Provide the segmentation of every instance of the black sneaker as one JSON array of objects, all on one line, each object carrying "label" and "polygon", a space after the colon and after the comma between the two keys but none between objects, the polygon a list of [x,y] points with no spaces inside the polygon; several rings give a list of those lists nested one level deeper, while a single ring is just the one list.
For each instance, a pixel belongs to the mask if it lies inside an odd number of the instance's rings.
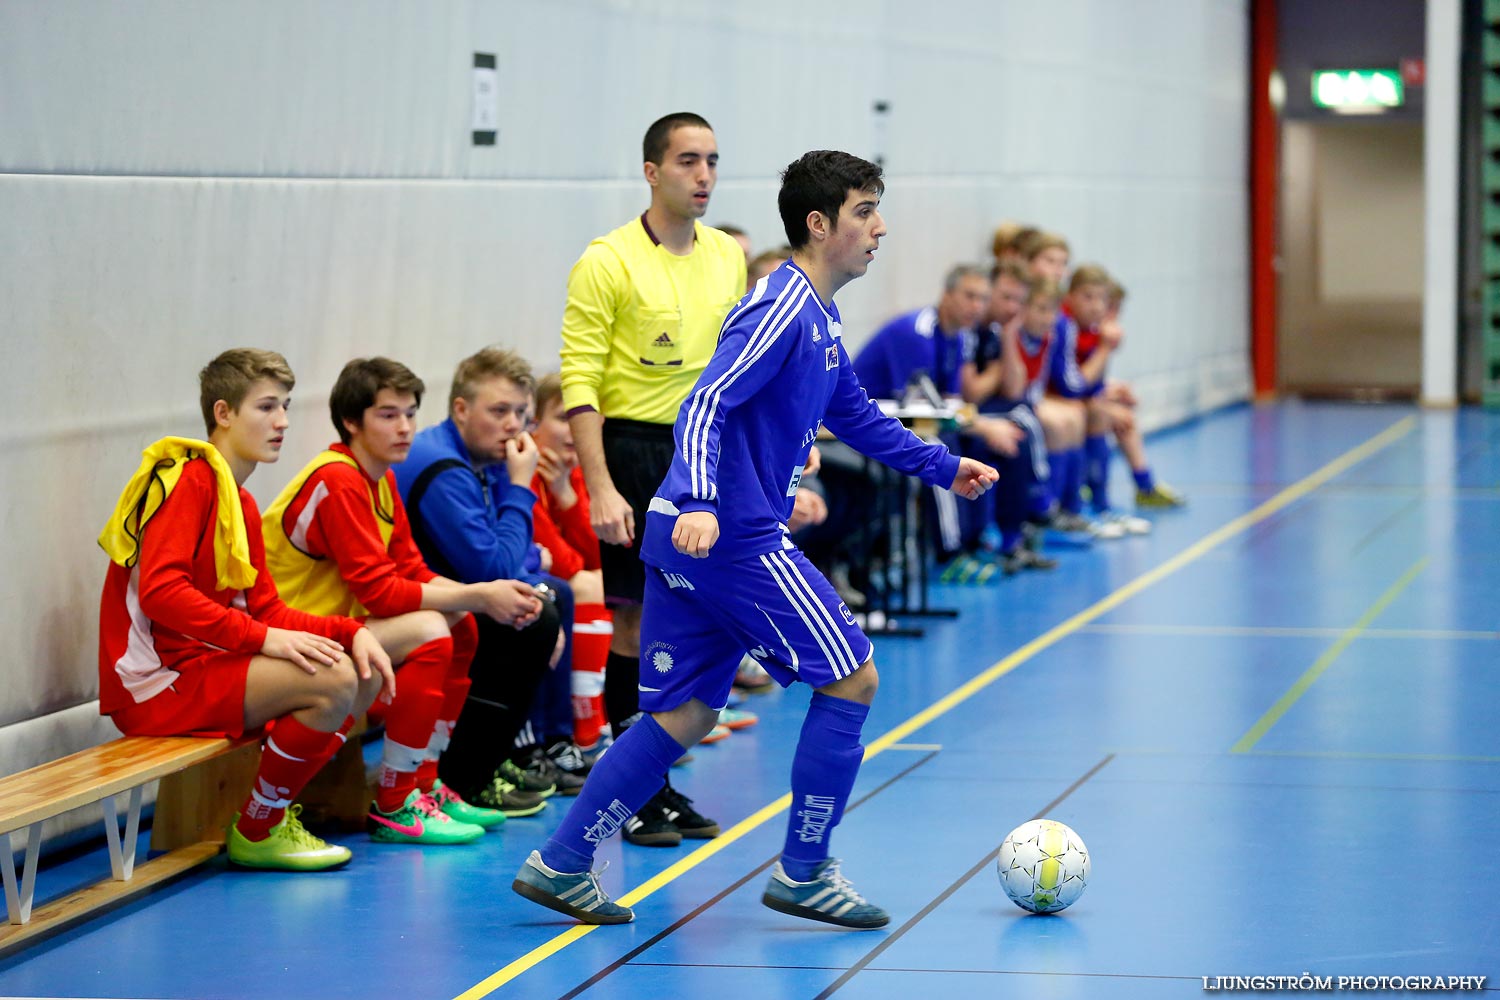
[{"label": "black sneaker", "polygon": [[642,846],[674,847],[680,845],[683,834],[667,815],[661,803],[661,797],[659,792],[624,823],[622,835],[626,841]]},{"label": "black sneaker", "polygon": [[692,808],[692,800],[681,793],[668,783],[656,796],[666,816],[677,828],[683,837],[695,839],[711,839],[719,835],[720,828],[718,823],[701,815]]},{"label": "black sneaker", "polygon": [[593,765],[586,760],[578,747],[569,740],[559,740],[546,749],[546,756],[559,771],[580,777],[586,777]]}]

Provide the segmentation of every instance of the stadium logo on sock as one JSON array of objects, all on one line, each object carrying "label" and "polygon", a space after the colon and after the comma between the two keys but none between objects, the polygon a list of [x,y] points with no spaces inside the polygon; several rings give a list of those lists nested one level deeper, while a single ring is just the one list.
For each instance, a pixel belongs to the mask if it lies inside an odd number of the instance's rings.
[{"label": "stadium logo on sock", "polygon": [[803,822],[798,831],[798,838],[801,843],[822,843],[828,826],[832,820],[835,808],[835,798],[830,796],[809,795],[805,796],[803,808],[798,810],[796,814]]},{"label": "stadium logo on sock", "polygon": [[606,810],[596,812],[599,820],[585,828],[584,837],[586,841],[597,846],[603,841],[618,832],[631,815],[617,798],[610,803]]}]

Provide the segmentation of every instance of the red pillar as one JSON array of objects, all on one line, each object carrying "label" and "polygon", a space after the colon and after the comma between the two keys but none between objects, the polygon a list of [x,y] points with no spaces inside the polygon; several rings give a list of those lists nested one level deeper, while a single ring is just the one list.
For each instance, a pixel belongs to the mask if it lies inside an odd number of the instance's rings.
[{"label": "red pillar", "polygon": [[1250,159],[1250,225],[1251,351],[1255,393],[1259,396],[1274,393],[1277,387],[1277,276],[1273,265],[1277,251],[1278,157],[1279,122],[1270,98],[1270,80],[1277,63],[1277,0],[1251,0]]}]

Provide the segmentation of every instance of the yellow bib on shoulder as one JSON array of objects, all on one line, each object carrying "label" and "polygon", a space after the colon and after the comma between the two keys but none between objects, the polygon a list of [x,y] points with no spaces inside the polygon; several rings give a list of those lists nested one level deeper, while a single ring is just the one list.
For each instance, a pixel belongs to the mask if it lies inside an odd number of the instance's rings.
[{"label": "yellow bib on shoulder", "polygon": [[[307,536],[319,505],[329,492],[321,482],[313,487],[294,524],[285,524],[287,510],[303,495],[311,476],[332,463],[342,463],[359,470],[358,463],[349,456],[330,449],[318,455],[289,482],[262,517],[267,563],[281,599],[291,607],[314,614],[362,618],[370,615],[349,590],[334,559],[308,553]],[[383,542],[388,548],[394,528],[394,502],[388,476],[378,480],[376,492],[369,496],[372,512]]]},{"label": "yellow bib on shoulder", "polygon": [[140,556],[140,539],[147,523],[174,489],[187,462],[202,457],[214,472],[217,491],[217,507],[213,538],[218,590],[246,590],[254,584],[258,575],[250,557],[247,531],[239,496],[239,488],[225,459],[209,441],[166,436],[143,451],[141,464],[125,488],[97,541],[112,561],[125,568],[134,568]]}]

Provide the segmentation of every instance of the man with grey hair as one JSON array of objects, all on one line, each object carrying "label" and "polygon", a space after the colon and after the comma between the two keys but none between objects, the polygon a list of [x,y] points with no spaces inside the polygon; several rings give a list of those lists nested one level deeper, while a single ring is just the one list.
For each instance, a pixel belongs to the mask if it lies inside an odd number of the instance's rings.
[{"label": "man with grey hair", "polygon": [[[975,264],[961,263],[950,268],[944,280],[944,290],[937,304],[898,315],[879,329],[864,346],[853,363],[862,385],[871,398],[900,399],[912,378],[926,374],[942,397],[956,399],[961,395],[960,375],[964,360],[965,340],[986,316],[990,301],[991,287],[987,269]],[[973,543],[985,519],[982,510],[962,525],[959,510],[950,493],[943,491],[932,496],[939,559],[947,559]],[[974,418],[964,429],[965,436],[981,442],[989,453],[1013,457],[1024,432],[1010,421],[983,416]]]}]

